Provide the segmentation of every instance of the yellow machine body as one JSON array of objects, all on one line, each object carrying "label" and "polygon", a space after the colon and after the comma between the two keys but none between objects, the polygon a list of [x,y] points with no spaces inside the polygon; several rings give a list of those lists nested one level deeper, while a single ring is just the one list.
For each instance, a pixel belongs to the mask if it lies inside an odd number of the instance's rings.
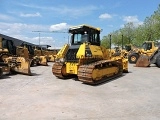
[{"label": "yellow machine body", "polygon": [[0,77],[5,74],[11,73],[10,72],[10,68],[7,63],[5,66],[3,63],[3,66],[0,62]]},{"label": "yellow machine body", "polygon": [[141,64],[144,62],[139,62],[137,63],[137,61],[143,61],[144,55],[150,57],[158,48],[155,44],[155,42],[153,41],[146,41],[142,44],[142,48],[140,49],[135,49],[129,53],[128,57],[128,61],[131,63],[136,64],[138,65],[136,66],[140,66],[138,64],[141,63]]},{"label": "yellow machine body", "polygon": [[[11,71],[14,72],[30,75],[31,75],[30,64],[30,60],[27,58],[23,57],[19,57],[20,54],[24,54],[24,56],[25,56],[29,55],[27,54],[27,50],[20,47],[15,47],[13,41],[4,39],[2,38],[0,38],[0,49],[1,47],[0,56],[1,56],[0,61],[5,64],[7,64],[7,65],[6,69]],[[2,43],[3,41],[6,44],[10,44],[10,47],[12,47],[12,49],[8,48],[6,47],[8,46],[3,46]],[[15,53],[13,51],[14,49],[13,48],[16,48]],[[14,53],[11,53],[12,52]]]},{"label": "yellow machine body", "polygon": [[55,59],[58,52],[57,50],[48,50],[48,52],[49,56],[48,54],[49,58],[48,61],[51,62],[55,62]]},{"label": "yellow machine body", "polygon": [[55,57],[57,53],[57,51],[56,50],[52,50],[46,49],[47,50],[42,50],[42,55],[46,57],[48,62],[55,62]]},{"label": "yellow machine body", "polygon": [[[70,28],[69,32],[73,34],[73,36],[71,36],[71,45],[66,44],[63,47],[57,54],[56,57],[56,61],[52,68],[52,71],[55,76],[59,78],[66,78],[70,76],[71,75],[77,75],[79,80],[85,83],[92,84],[97,84],[103,81],[105,81],[109,79],[114,78],[122,74],[124,68],[128,70],[128,66],[126,65],[122,66],[124,62],[128,63],[128,61],[123,61],[123,58],[121,57],[114,59],[111,57],[110,50],[100,46],[100,41],[99,36],[100,30],[99,28],[95,28],[87,25],[80,25],[82,26],[77,26]],[[77,37],[80,36],[82,37]]]},{"label": "yellow machine body", "polygon": [[111,59],[114,60],[122,60],[123,66],[123,72],[128,72],[128,51],[120,49],[121,48],[115,48],[117,49],[113,49],[109,50],[111,51]]},{"label": "yellow machine body", "polygon": [[23,58],[25,57],[7,57],[9,58],[5,58],[4,62],[8,64],[10,68],[11,71],[14,72],[20,73],[28,75],[31,75],[30,64],[30,60],[28,59]]},{"label": "yellow machine body", "polygon": [[47,61],[47,57],[43,55],[42,56],[42,51],[38,49],[35,47],[34,51],[34,55],[33,59],[36,59],[37,60],[37,64],[40,65],[48,66],[46,65],[48,65]]}]

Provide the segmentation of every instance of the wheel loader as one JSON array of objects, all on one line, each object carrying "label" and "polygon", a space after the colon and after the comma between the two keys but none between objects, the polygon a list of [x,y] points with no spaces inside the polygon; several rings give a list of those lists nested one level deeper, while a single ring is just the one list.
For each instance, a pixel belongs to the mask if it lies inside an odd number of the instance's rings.
[{"label": "wheel loader", "polygon": [[128,58],[129,63],[136,64],[137,61],[141,55],[145,55],[150,56],[159,48],[156,46],[154,41],[146,41],[142,44],[142,48],[140,49],[135,49],[129,53]]},{"label": "wheel loader", "polygon": [[140,56],[136,63],[136,67],[147,67],[151,65],[151,64],[155,64],[156,66],[160,68],[160,45],[157,49],[157,50],[154,51],[150,56],[146,54],[144,54],[140,55]]},{"label": "wheel loader", "polygon": [[[16,48],[16,47],[13,42],[12,40],[8,40],[0,37],[0,49],[1,47],[0,51],[1,49],[0,54],[0,60],[2,69],[0,70],[4,70],[4,67],[5,65],[5,67],[7,71],[20,73],[24,74],[31,75],[30,64],[30,60],[23,57],[18,57],[17,52],[24,51],[25,54],[27,52],[26,49],[22,49]],[[4,65],[3,67],[2,68],[2,64]]]},{"label": "wheel loader", "polygon": [[[46,58],[44,57],[46,56],[42,56],[40,52],[39,54],[40,51],[36,50],[34,50],[34,46],[26,43],[24,41],[20,46],[24,48],[25,49],[27,49],[28,53],[28,58],[31,59],[31,66],[40,65],[48,65],[47,62]],[[21,55],[23,55],[22,53]],[[24,55],[23,57],[25,57]]]},{"label": "wheel loader", "polygon": [[78,78],[78,80],[84,83],[94,85],[117,77],[122,75],[123,71],[123,62],[121,56],[117,59],[111,58],[110,50],[107,49],[101,46],[100,45],[100,34],[101,30],[98,28],[93,27],[88,25],[77,25],[79,26],[74,26],[70,28],[69,27],[69,32],[71,35],[71,41],[69,46],[69,44],[65,44],[62,48],[57,54],[56,57],[56,61],[53,65],[52,69],[53,75],[54,75],[59,78],[63,79],[74,76],[75,74]]}]

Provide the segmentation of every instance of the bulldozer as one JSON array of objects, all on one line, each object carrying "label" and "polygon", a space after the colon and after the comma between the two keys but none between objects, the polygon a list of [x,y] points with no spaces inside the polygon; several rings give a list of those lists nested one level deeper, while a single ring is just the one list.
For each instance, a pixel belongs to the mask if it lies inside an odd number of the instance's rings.
[{"label": "bulldozer", "polygon": [[19,73],[30,75],[31,75],[30,64],[30,59],[27,59],[23,57],[19,57],[17,54],[18,52],[23,51],[25,53],[27,52],[26,49],[22,49],[18,47],[15,46],[13,41],[11,40],[5,39],[1,37],[0,38],[0,56],[1,68],[2,66],[1,70],[5,72],[5,70],[7,71]]},{"label": "bulldozer", "polygon": [[[25,50],[26,48],[28,52],[28,57],[26,58],[29,58],[31,61],[31,65],[29,66],[33,67],[31,66],[44,65],[48,65],[45,57],[41,55],[42,54],[38,52],[42,52],[37,50],[38,49],[34,50],[34,46],[26,43],[24,41],[20,46],[24,48]],[[23,55],[23,57],[27,56],[26,54],[25,56],[22,52],[21,55]]]},{"label": "bulldozer", "polygon": [[34,52],[34,59],[38,59],[38,62],[37,60],[36,65],[41,65],[48,66],[47,59],[47,57],[46,56],[42,54],[42,50],[40,46],[39,48],[38,44],[37,46],[33,46]]},{"label": "bulldozer", "polygon": [[69,33],[71,34],[71,38],[70,45],[69,44],[65,44],[59,51],[56,56],[56,61],[53,65],[52,70],[53,75],[54,75],[59,78],[63,79],[71,77],[75,74],[78,78],[78,80],[84,83],[94,85],[98,84],[117,77],[122,75],[123,71],[123,62],[121,56],[117,59],[113,58],[112,60],[111,56],[110,51],[104,47],[100,46],[100,35],[101,29],[87,25],[82,25],[74,26],[70,28],[69,29]]},{"label": "bulldozer", "polygon": [[42,55],[45,56],[46,56],[48,62],[54,62],[55,61],[55,57],[57,53],[58,53],[56,49],[50,49],[48,48],[52,46],[49,45],[41,45]]},{"label": "bulldozer", "polygon": [[8,64],[3,62],[0,62],[0,77],[5,74],[9,74],[10,72],[10,68]]},{"label": "bulldozer", "polygon": [[111,34],[110,36],[110,49],[111,59],[114,60],[122,59],[123,67],[123,71],[124,73],[128,73],[128,51],[124,49],[123,48],[123,36],[122,39],[122,48],[121,48],[118,46],[117,46],[112,49],[111,50],[111,46],[112,42],[111,44],[112,39],[111,41]]},{"label": "bulldozer", "polygon": [[155,43],[154,41],[146,41],[142,44],[142,48],[140,49],[136,48],[138,49],[135,49],[129,53],[128,58],[129,63],[136,64],[136,63],[141,55],[145,55],[149,57],[150,56],[155,52],[158,48]]},{"label": "bulldozer", "polygon": [[51,62],[55,62],[55,59],[58,52],[58,50],[53,50],[55,49],[51,50],[53,49],[48,49],[49,58],[48,61]]}]

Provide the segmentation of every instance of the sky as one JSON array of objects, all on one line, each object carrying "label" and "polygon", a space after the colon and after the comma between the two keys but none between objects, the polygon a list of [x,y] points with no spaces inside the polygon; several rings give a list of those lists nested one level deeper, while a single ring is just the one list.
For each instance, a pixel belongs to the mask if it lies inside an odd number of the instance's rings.
[{"label": "sky", "polygon": [[[145,18],[151,16],[158,7],[160,0],[101,0],[0,0],[0,33],[5,35],[36,44],[47,44],[52,46],[52,48],[61,48],[65,44],[69,42],[70,34],[66,33],[69,27],[78,25],[85,24],[100,28],[102,28],[101,37],[121,28],[123,28],[124,24],[129,23],[127,22],[132,22],[136,25],[142,25]],[[60,32],[54,32],[58,30]]]}]

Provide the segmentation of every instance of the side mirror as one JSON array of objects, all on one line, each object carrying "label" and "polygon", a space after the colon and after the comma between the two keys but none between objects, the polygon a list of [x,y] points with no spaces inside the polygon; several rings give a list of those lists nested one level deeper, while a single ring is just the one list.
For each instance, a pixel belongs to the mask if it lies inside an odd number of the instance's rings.
[{"label": "side mirror", "polygon": [[73,34],[71,34],[70,40],[70,44],[74,43],[73,42]]}]

